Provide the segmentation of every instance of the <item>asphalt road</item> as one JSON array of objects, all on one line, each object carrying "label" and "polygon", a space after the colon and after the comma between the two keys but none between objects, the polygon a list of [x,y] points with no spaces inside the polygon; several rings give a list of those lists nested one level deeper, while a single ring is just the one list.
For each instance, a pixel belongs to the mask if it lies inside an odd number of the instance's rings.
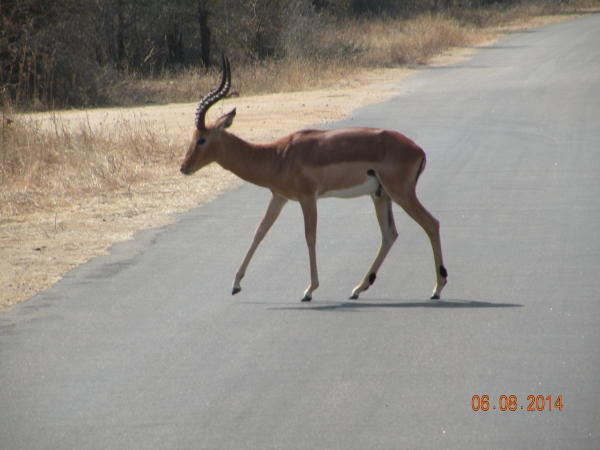
[{"label": "asphalt road", "polygon": [[[456,66],[427,70],[402,82],[398,98],[359,110],[338,126],[369,125],[399,130],[425,148],[429,162],[417,188],[422,203],[441,221],[444,256],[450,279],[440,302],[427,301],[434,284],[431,250],[424,232],[396,207],[399,238],[380,271],[375,285],[357,301],[345,300],[367,270],[380,242],[370,199],[320,201],[318,251],[321,286],[309,305],[298,302],[309,280],[308,260],[299,205],[290,203],[255,255],[238,296],[230,297],[231,282],[269,197],[266,191],[246,185],[184,215],[173,225],[144,233],[69,273],[60,283],[0,316],[0,449],[460,449],[600,449],[600,237],[600,14],[511,35]],[[473,411],[473,396],[489,396],[489,410]],[[562,411],[554,404],[561,395]]]}]

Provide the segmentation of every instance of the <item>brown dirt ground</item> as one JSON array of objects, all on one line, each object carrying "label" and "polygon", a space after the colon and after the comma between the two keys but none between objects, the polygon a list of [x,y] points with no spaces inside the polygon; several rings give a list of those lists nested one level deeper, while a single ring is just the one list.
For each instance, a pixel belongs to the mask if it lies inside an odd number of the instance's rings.
[{"label": "brown dirt ground", "polygon": [[[0,219],[0,312],[55,284],[66,272],[89,259],[104,253],[111,244],[131,238],[138,231],[167,224],[173,220],[173,215],[210,200],[223,191],[237,187],[240,182],[235,176],[212,164],[192,177],[182,177],[175,166],[160,168],[125,192],[115,195],[86,199],[68,207],[60,207],[51,213],[29,213]],[[393,68],[363,72],[329,89],[231,99],[213,107],[208,121],[236,106],[238,113],[231,131],[242,138],[254,142],[267,142],[306,127],[335,121],[345,117],[355,109],[366,104],[384,101],[402,92],[397,82],[417,71],[404,68]],[[87,111],[69,111],[53,113],[66,123],[75,126],[85,120],[91,126],[106,126],[112,122],[137,117],[165,129],[175,137],[191,134],[196,103],[188,103],[125,109],[102,109]],[[476,52],[476,48],[462,48],[451,50],[431,60],[429,64],[435,66],[452,64],[467,59]],[[564,16],[537,18],[508,31],[565,20]],[[493,31],[481,45],[489,45],[498,34]],[[35,119],[51,122],[52,116],[40,114]],[[187,148],[183,147],[179,150],[182,157]]]}]

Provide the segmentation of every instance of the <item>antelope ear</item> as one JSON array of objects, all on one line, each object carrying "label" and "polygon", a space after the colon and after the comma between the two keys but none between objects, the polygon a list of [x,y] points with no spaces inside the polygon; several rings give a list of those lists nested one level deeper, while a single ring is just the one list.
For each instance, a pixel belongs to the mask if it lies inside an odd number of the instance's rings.
[{"label": "antelope ear", "polygon": [[233,110],[219,118],[215,123],[215,128],[220,130],[221,131],[226,128],[228,128],[232,125],[234,117],[235,117],[236,113],[236,109],[234,108]]}]

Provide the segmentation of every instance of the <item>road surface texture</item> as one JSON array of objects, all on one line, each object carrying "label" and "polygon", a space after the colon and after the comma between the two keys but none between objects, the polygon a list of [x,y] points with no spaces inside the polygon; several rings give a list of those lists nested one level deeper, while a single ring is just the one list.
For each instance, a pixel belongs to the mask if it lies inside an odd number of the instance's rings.
[{"label": "road surface texture", "polygon": [[357,301],[346,300],[367,269],[379,246],[379,232],[370,199],[320,201],[318,255],[321,285],[310,304],[299,303],[310,278],[300,205],[290,202],[254,257],[238,295],[230,297],[231,282],[269,198],[268,192],[247,184],[183,215],[171,226],[146,232],[67,274],[60,283],[0,316],[0,446],[2,450],[35,449],[600,449],[600,124],[600,14],[507,36],[463,64],[425,71],[401,83],[401,95],[386,103],[365,107],[334,127],[364,125],[395,129],[412,138],[427,151],[428,163],[417,190],[421,201],[442,223],[442,241],[449,282],[439,302],[427,300],[435,283],[431,250],[425,233],[395,206],[399,238],[370,289]]}]

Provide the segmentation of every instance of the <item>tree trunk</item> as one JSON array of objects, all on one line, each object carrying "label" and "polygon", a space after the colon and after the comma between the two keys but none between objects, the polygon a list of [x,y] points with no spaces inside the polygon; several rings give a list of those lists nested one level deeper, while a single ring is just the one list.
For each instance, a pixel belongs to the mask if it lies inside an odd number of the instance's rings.
[{"label": "tree trunk", "polygon": [[116,36],[117,44],[117,66],[120,70],[124,68],[125,51],[124,36],[124,26],[123,7],[123,0],[118,0],[117,5],[117,32]]},{"label": "tree trunk", "polygon": [[210,65],[210,58],[211,32],[208,26],[208,17],[209,13],[206,6],[208,0],[199,0],[198,7],[198,16],[200,29],[201,41],[201,56],[202,62],[205,68],[208,69]]}]

